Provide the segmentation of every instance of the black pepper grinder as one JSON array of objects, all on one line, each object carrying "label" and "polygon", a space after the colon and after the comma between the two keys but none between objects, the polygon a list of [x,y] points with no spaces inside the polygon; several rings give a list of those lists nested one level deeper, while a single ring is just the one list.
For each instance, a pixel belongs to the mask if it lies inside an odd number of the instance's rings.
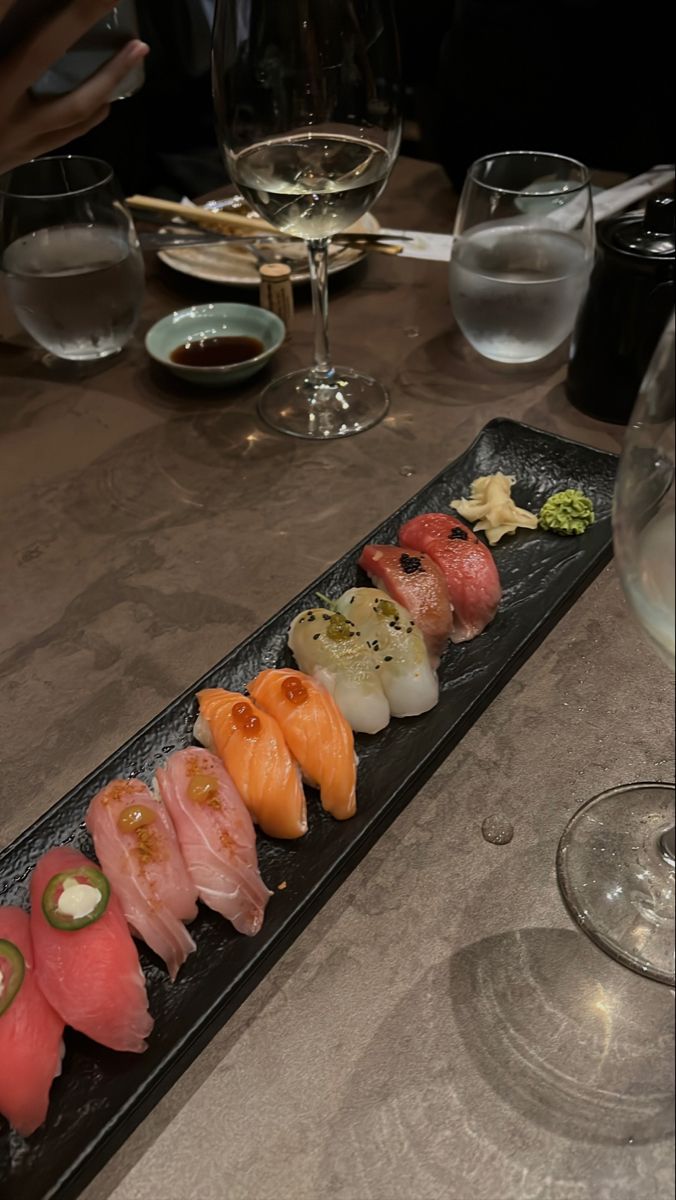
[{"label": "black pepper grinder", "polygon": [[673,196],[657,195],[649,200],[643,216],[634,213],[601,222],[598,227],[598,252],[587,295],[580,310],[572,339],[567,386],[568,398],[577,408],[596,419],[623,424],[628,422],[642,380],[674,303],[674,273],[675,251],[674,224],[675,202]]}]

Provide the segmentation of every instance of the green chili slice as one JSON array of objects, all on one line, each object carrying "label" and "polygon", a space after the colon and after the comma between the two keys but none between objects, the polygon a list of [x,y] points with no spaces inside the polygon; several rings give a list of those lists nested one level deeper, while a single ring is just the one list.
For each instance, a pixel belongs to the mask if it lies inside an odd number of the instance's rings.
[{"label": "green chili slice", "polygon": [[7,1012],[20,989],[25,975],[25,963],[23,955],[19,948],[12,942],[4,939],[0,939],[0,1016]]},{"label": "green chili slice", "polygon": [[[71,871],[57,874],[48,883],[42,896],[42,908],[47,921],[55,928],[66,931],[75,931],[86,927],[98,921],[106,911],[110,896],[110,885],[105,875],[96,867],[87,865]],[[81,904],[69,903],[68,897],[63,895],[72,889],[72,900],[88,900],[81,890],[76,892],[74,888],[81,888],[97,889],[99,897],[88,911],[81,914],[77,911]]]}]

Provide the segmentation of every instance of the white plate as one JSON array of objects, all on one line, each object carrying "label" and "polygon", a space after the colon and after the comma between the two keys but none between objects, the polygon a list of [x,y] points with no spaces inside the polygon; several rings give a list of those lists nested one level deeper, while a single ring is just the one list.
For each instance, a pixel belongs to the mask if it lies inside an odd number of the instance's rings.
[{"label": "white plate", "polygon": [[[224,244],[167,249],[159,251],[158,256],[162,262],[181,273],[207,281],[242,287],[258,287],[260,281],[257,263],[244,247]],[[292,270],[291,280],[295,283],[309,282],[306,247],[297,241],[276,243],[274,248],[290,259],[297,260],[299,265]],[[361,249],[349,247],[333,246],[330,250],[329,274],[333,274],[348,268],[361,260],[365,252]],[[379,222],[371,214],[367,214],[350,227],[349,232],[375,233],[380,229]]]}]

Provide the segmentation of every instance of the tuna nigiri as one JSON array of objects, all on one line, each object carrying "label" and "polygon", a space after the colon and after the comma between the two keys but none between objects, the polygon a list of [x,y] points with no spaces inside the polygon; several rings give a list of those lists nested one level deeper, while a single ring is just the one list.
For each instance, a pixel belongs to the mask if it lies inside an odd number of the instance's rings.
[{"label": "tuna nigiri", "polygon": [[197,892],[184,863],[171,819],[164,807],[140,780],[116,780],[109,784],[93,798],[86,815],[86,824],[93,838],[97,857],[119,901],[131,930],[165,961],[172,981],[195,945],[183,922],[193,920],[197,914]]},{"label": "tuna nigiri", "polygon": [[380,587],[397,603],[402,605],[412,616],[424,637],[433,667],[436,667],[450,636],[453,624],[453,612],[444,578],[438,566],[424,553],[410,553],[397,546],[371,544],[364,547],[358,565],[365,571],[376,587]]},{"label": "tuna nigiri", "polygon": [[416,716],[433,708],[438,701],[439,689],[437,677],[431,666],[422,634],[407,610],[390,599],[385,592],[374,588],[351,588],[336,601],[338,611],[351,619],[367,640],[380,665],[380,679],[393,716],[398,717]]},{"label": "tuna nigiri", "polygon": [[0,1112],[21,1135],[29,1136],[44,1122],[47,1112],[50,1088],[54,1078],[60,1074],[63,1051],[63,1022],[44,997],[36,980],[28,914],[18,907],[0,907]]},{"label": "tuna nigiri", "polygon": [[37,981],[44,995],[65,1023],[113,1050],[139,1052],[144,1050],[154,1022],[149,1014],[145,982],[134,943],[125,920],[121,905],[104,874],[86,857],[74,849],[61,847],[50,850],[38,861],[31,878],[31,929]]},{"label": "tuna nigiri", "polygon": [[220,757],[253,818],[263,831],[273,837],[291,839],[304,835],[307,830],[306,805],[298,767],[292,758],[278,723],[241,694],[219,689],[208,689],[198,693],[200,712],[195,728],[195,738]]},{"label": "tuna nigiri", "polygon": [[419,516],[406,523],[400,530],[399,539],[402,546],[415,551],[424,551],[437,565],[443,574],[454,611],[454,623],[450,639],[455,643],[467,641],[479,634],[494,617],[501,597],[501,585],[496,565],[491,551],[465,524],[454,517],[444,513],[432,513]]},{"label": "tuna nigiri", "polygon": [[331,693],[338,707],[354,731],[373,734],[388,726],[390,715],[389,705],[378,675],[378,663],[366,641],[353,623],[341,615],[321,608],[305,610],[295,618],[290,628],[288,643],[301,671],[316,678]]},{"label": "tuna nigiri", "polygon": [[261,880],[258,868],[255,831],[250,814],[220,760],[206,750],[191,747],[172,754],[163,768],[157,771],[156,781],[163,801],[171,815],[191,879],[204,903],[227,918],[239,932],[252,936],[260,930],[270,893]]},{"label": "tuna nigiri", "polygon": [[309,676],[293,670],[263,670],[250,685],[248,690],[258,706],[278,721],[290,750],[300,765],[305,780],[312,786],[319,788],[322,807],[339,820],[351,817],[356,811],[356,763],[352,730],[328,691]]}]

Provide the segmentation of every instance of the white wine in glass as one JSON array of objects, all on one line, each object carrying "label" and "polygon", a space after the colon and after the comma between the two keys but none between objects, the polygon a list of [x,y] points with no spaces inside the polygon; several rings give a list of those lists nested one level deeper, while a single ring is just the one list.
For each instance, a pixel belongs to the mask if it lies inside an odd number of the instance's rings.
[{"label": "white wine in glass", "polygon": [[[614,958],[641,974],[674,986],[674,785],[655,783],[636,783],[613,788],[587,802],[573,817],[562,837],[557,860],[559,883],[570,912],[587,934]],[[674,671],[674,579],[675,448],[674,319],[672,315],[646,375],[625,440],[615,491],[613,521],[616,565],[631,609],[663,660]]]},{"label": "white wine in glass", "polygon": [[383,385],[351,368],[331,364],[328,339],[328,250],[331,236],[346,230],[367,212],[385,187],[398,152],[401,134],[401,86],[396,30],[389,0],[219,0],[215,20],[212,63],[214,96],[219,135],[230,177],[255,211],[282,232],[304,239],[308,244],[315,324],[315,365],[272,382],[259,400],[259,411],[268,424],[290,435],[325,440],[357,433],[378,422],[387,412],[388,398]]}]

